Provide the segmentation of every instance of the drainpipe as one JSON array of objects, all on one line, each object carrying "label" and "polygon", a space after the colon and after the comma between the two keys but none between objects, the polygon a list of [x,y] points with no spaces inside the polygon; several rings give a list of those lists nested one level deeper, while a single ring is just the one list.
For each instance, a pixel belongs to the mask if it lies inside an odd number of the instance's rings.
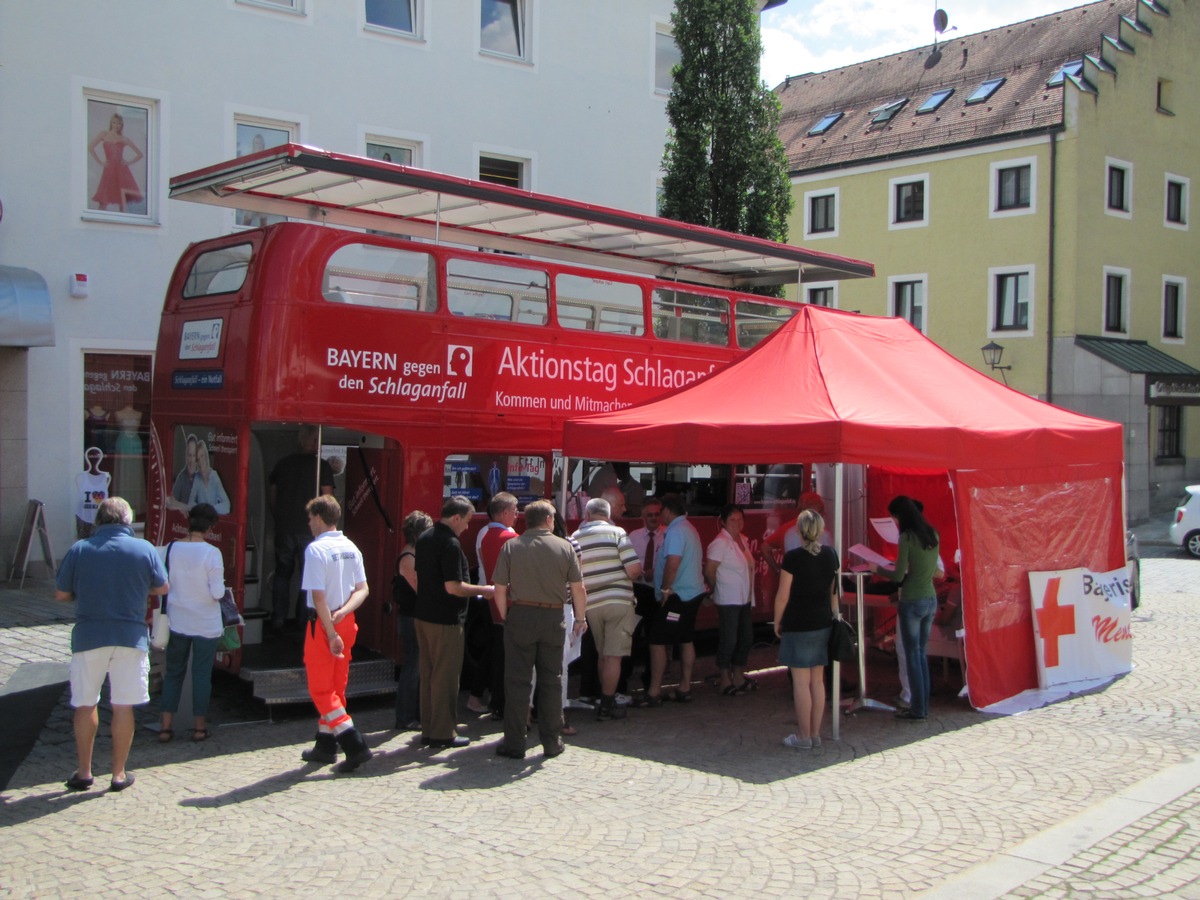
[{"label": "drainpipe", "polygon": [[1054,350],[1055,297],[1056,201],[1057,131],[1050,131],[1050,162],[1048,228],[1048,258],[1047,335],[1046,392],[1046,401],[1050,403],[1054,402],[1054,384],[1053,380]]}]

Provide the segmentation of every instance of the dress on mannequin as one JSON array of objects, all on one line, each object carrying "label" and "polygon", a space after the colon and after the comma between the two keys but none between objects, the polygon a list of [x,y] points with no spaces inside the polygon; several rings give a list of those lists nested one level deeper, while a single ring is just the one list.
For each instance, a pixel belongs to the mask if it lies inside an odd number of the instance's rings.
[{"label": "dress on mannequin", "polygon": [[128,405],[112,414],[120,429],[114,445],[115,456],[114,473],[117,493],[129,502],[136,518],[140,518],[146,507],[146,492],[144,446],[138,429],[144,413],[140,411]]},{"label": "dress on mannequin", "polygon": [[76,529],[77,537],[82,539],[91,535],[98,506],[109,496],[109,488],[111,477],[108,472],[102,471],[99,467],[104,458],[104,452],[97,447],[89,447],[85,452],[85,470],[75,476],[76,486]]}]

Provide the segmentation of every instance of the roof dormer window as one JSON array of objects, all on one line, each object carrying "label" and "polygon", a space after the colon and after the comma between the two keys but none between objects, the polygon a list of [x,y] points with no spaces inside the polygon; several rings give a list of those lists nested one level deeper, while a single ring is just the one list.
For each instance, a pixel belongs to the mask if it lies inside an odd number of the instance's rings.
[{"label": "roof dormer window", "polygon": [[807,132],[808,136],[817,136],[825,133],[843,117],[844,113],[840,111],[825,115]]},{"label": "roof dormer window", "polygon": [[1066,76],[1078,77],[1082,72],[1084,63],[1082,59],[1078,59],[1066,63],[1056,71],[1056,72],[1046,83],[1048,87],[1061,86],[1064,81]]},{"label": "roof dormer window", "polygon": [[918,108],[915,112],[919,115],[931,113],[937,110],[954,92],[954,88],[936,91],[927,98]]},{"label": "roof dormer window", "polygon": [[966,101],[967,104],[974,104],[983,102],[991,98],[996,91],[1007,80],[1003,77],[984,81]]},{"label": "roof dormer window", "polygon": [[879,106],[871,110],[872,120],[872,124],[882,124],[890,121],[905,104],[909,98],[905,97]]}]

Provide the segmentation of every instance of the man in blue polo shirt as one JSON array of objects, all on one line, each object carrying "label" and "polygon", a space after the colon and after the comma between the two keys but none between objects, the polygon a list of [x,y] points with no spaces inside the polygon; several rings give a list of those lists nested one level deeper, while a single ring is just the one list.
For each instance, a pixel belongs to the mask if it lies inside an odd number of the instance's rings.
[{"label": "man in blue polo shirt", "polygon": [[65,785],[71,791],[87,790],[93,785],[92,760],[94,741],[98,728],[97,706],[106,675],[109,679],[112,710],[112,791],[121,791],[133,784],[134,774],[125,770],[135,728],[133,706],[148,702],[149,647],[146,620],[148,594],[166,595],[169,587],[163,563],[153,545],[133,535],[131,506],[121,497],[111,497],[100,503],[91,536],[74,544],[66,554],[56,576],[56,600],[76,603],[76,623],[72,632],[70,679],[78,768]]},{"label": "man in blue polo shirt", "polygon": [[634,706],[639,707],[656,707],[662,704],[662,682],[666,666],[668,646],[676,642],[680,645],[681,672],[679,685],[672,698],[679,702],[691,702],[690,682],[695,659],[694,634],[696,615],[706,588],[703,578],[703,548],[697,531],[687,518],[682,498],[675,493],[662,496],[662,518],[667,526],[661,550],[655,560],[654,581],[660,604],[657,616],[649,625],[647,635],[650,648],[651,674],[646,693]]}]

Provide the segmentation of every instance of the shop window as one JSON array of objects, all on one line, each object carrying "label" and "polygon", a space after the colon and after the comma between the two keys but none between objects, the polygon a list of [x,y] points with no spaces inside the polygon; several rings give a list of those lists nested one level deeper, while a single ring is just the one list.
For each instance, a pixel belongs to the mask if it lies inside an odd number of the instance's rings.
[{"label": "shop window", "polygon": [[926,325],[926,282],[924,276],[898,276],[889,279],[891,315],[906,320],[918,330],[924,332]]},{"label": "shop window", "polygon": [[1106,212],[1111,215],[1127,218],[1131,217],[1132,209],[1132,168],[1131,164],[1109,159],[1106,165]]},{"label": "shop window", "polygon": [[450,312],[455,315],[534,325],[545,325],[548,320],[548,277],[544,271],[452,258],[447,264],[447,299]]},{"label": "shop window", "polygon": [[78,537],[90,534],[97,505],[107,497],[119,496],[129,502],[137,522],[145,521],[147,505],[148,454],[152,359],[149,354],[85,353],[83,370],[84,438],[81,457],[82,471],[75,475],[75,512]]},{"label": "shop window", "polygon": [[924,226],[928,224],[927,208],[928,186],[928,175],[893,179],[889,183],[889,228],[894,229]]},{"label": "shop window", "polygon": [[805,193],[805,235],[811,237],[836,237],[838,233],[838,220],[837,213],[839,189]]},{"label": "shop window", "polygon": [[1184,177],[1167,174],[1166,178],[1165,191],[1165,224],[1169,227],[1186,230],[1188,222],[1188,213],[1190,180]]},{"label": "shop window", "polygon": [[1183,408],[1179,406],[1157,406],[1157,435],[1156,458],[1161,460],[1166,459],[1177,459],[1182,457],[1182,414]]}]

